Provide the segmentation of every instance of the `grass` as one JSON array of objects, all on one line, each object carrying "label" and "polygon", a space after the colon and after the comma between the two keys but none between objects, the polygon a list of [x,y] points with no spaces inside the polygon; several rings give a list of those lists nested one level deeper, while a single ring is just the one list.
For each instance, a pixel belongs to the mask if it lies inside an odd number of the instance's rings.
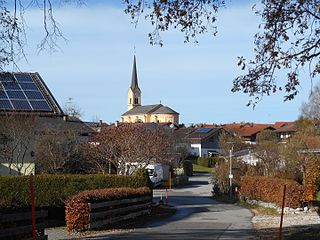
[{"label": "grass", "polygon": [[202,166],[195,164],[193,164],[193,172],[196,173],[212,173],[212,168],[210,168]]}]

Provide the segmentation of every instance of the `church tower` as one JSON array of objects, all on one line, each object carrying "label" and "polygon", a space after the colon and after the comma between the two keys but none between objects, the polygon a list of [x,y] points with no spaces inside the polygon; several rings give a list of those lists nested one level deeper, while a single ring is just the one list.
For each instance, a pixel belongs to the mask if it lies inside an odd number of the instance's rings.
[{"label": "church tower", "polygon": [[141,106],[141,91],[138,85],[137,73],[136,64],[136,57],[134,56],[133,66],[132,73],[132,78],[131,85],[128,91],[128,110],[130,110],[135,107],[137,106]]}]

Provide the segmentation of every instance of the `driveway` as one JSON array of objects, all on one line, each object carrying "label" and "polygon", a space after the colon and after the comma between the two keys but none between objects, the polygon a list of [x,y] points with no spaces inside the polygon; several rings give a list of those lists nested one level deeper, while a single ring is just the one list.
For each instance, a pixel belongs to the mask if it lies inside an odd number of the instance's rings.
[{"label": "driveway", "polygon": [[[165,220],[153,223],[142,228],[138,228],[126,233],[106,235],[102,236],[88,237],[84,239],[98,240],[111,239],[120,239],[141,240],[145,239],[160,240],[164,239],[168,240],[175,239],[239,239],[255,239],[252,229],[251,222],[252,214],[249,210],[230,204],[226,204],[215,201],[210,198],[211,194],[212,185],[208,183],[209,175],[202,174],[194,176],[190,178],[191,185],[186,187],[169,191],[169,205],[173,205],[177,210],[176,214]],[[165,190],[154,190],[154,198],[156,201],[165,196]]]}]

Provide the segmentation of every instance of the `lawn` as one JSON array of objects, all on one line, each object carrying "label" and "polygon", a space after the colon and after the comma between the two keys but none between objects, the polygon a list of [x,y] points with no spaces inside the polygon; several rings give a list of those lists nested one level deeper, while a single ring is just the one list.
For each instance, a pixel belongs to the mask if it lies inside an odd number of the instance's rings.
[{"label": "lawn", "polygon": [[212,168],[210,168],[202,166],[195,164],[193,164],[193,172],[196,173],[212,173]]}]

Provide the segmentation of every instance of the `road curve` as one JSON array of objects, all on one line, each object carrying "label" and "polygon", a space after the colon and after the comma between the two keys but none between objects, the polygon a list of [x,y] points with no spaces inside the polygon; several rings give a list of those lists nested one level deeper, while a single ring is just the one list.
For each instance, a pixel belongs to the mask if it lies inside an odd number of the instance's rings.
[{"label": "road curve", "polygon": [[[191,177],[190,180],[191,184],[186,187],[169,191],[169,205],[173,205],[177,210],[176,214],[165,220],[152,223],[142,228],[138,228],[128,232],[119,234],[104,235],[84,238],[94,240],[117,239],[142,240],[146,239],[159,240],[174,240],[181,239],[185,240],[192,239],[219,239],[223,240],[228,239],[255,239],[251,224],[252,213],[248,210],[244,208],[230,204],[226,204],[215,201],[210,198],[212,185],[208,183],[209,175],[202,174]],[[154,190],[154,200],[158,201],[161,196],[165,196],[165,190]]]}]

